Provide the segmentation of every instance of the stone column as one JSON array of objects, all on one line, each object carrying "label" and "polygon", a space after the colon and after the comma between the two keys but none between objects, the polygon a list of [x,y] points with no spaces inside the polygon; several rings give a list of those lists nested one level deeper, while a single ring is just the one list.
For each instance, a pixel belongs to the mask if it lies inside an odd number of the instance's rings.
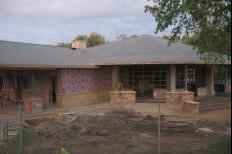
[{"label": "stone column", "polygon": [[171,64],[170,69],[169,83],[170,85],[169,84],[170,92],[175,92],[176,90],[176,65],[172,65]]},{"label": "stone column", "polygon": [[112,70],[112,86],[113,90],[114,90],[118,89],[118,85],[119,75],[119,70],[118,66],[114,66]]},{"label": "stone column", "polygon": [[213,68],[213,65],[209,65],[208,67],[207,65],[207,95],[210,96],[214,96],[215,95],[214,84]]}]

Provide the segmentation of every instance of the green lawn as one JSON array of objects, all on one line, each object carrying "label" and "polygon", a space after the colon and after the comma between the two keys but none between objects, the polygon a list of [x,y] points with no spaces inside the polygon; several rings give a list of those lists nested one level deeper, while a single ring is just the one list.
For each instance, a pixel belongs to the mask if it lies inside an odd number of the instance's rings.
[{"label": "green lawn", "polygon": [[[172,149],[162,149],[162,150],[161,154],[230,154],[231,152],[231,138],[229,137],[218,137],[218,138],[210,140],[208,144],[207,142],[207,148],[203,149],[197,149],[193,151],[189,151],[185,149],[185,151],[180,151],[182,150],[175,151]],[[13,138],[15,139],[8,140],[3,148],[0,147],[0,154],[20,154],[20,142],[19,138]],[[35,134],[31,133],[25,133],[23,137],[24,139],[24,145],[29,145],[33,143],[37,143],[37,144],[44,140],[43,139],[43,138]],[[129,152],[126,154],[157,154],[154,150],[149,150],[142,152]],[[58,151],[60,152],[55,152],[54,150],[54,154],[69,154],[68,151],[68,147],[66,151],[66,149],[59,148],[63,150]],[[163,145],[162,148],[164,148]]]},{"label": "green lawn", "polygon": [[[217,139],[211,143],[208,144],[208,148],[206,149],[197,149],[194,151],[181,151],[165,150],[165,149],[161,151],[161,154],[231,154],[231,137],[222,137]],[[133,153],[136,154],[156,154],[158,153],[153,151],[155,150],[150,150],[152,151],[148,151],[140,153]]]}]

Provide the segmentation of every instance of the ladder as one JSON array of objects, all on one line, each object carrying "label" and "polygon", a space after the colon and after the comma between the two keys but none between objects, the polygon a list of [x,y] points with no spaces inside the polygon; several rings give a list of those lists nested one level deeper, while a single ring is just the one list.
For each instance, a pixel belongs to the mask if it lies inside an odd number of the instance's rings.
[{"label": "ladder", "polygon": [[9,100],[9,82],[8,81],[3,79],[3,84],[0,90],[0,107],[3,106],[3,103]]}]

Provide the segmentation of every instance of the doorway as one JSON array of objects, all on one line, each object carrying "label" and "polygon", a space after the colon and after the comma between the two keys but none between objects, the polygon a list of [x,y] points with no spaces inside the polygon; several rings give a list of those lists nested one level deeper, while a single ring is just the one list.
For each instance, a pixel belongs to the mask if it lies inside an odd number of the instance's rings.
[{"label": "doorway", "polygon": [[56,95],[57,87],[57,79],[54,77],[50,77],[50,102],[53,104],[55,104],[57,100],[56,97],[57,93]]}]

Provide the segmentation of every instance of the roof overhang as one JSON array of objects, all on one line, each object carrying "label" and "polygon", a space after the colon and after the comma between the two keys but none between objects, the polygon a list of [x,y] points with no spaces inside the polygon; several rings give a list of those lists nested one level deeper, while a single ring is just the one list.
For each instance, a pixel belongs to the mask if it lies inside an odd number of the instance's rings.
[{"label": "roof overhang", "polygon": [[19,68],[28,69],[95,69],[99,67],[97,66],[70,66],[54,65],[26,65],[10,64],[0,64],[0,68],[7,68],[11,69],[9,68],[21,69]]}]

